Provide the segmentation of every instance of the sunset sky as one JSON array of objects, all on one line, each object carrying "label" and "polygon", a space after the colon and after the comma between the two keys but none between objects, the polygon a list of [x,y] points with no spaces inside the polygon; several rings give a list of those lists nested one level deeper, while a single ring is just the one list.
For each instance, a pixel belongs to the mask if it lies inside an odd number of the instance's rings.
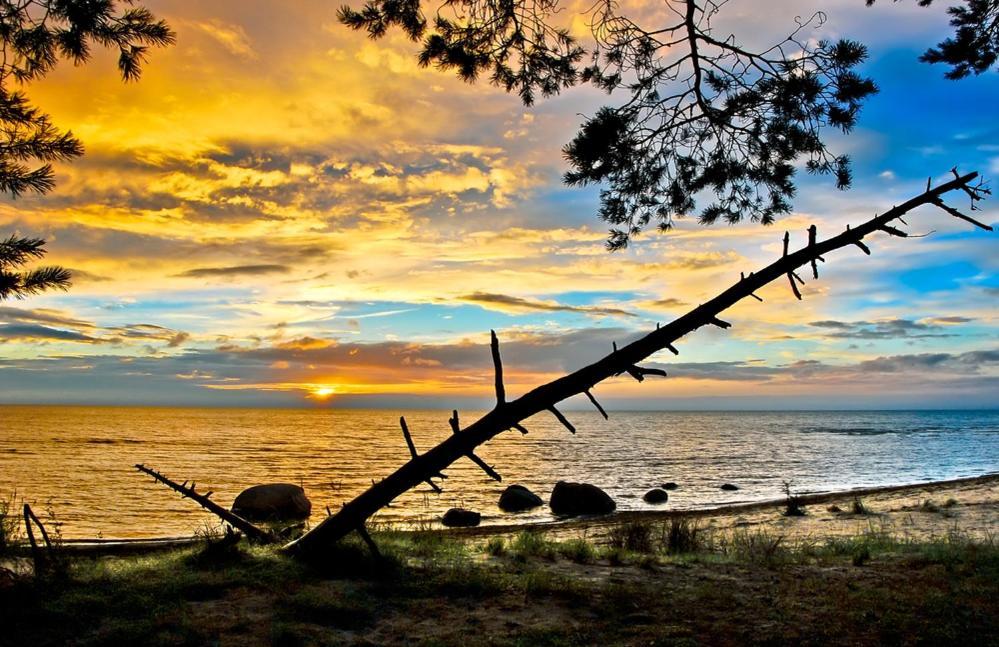
[{"label": "sunset sky", "polygon": [[[46,237],[51,260],[75,271],[72,291],[0,304],[0,402],[238,406],[478,406],[491,396],[490,328],[500,334],[510,393],[517,394],[598,358],[659,321],[668,321],[777,257],[785,228],[803,245],[809,223],[830,236],[921,191],[928,177],[949,178],[952,166],[999,176],[999,73],[947,82],[942,68],[917,62],[918,55],[948,33],[943,6],[885,2],[732,0],[717,28],[753,42],[774,41],[793,26],[793,16],[823,9],[829,15],[817,38],[858,38],[872,49],[865,71],[881,86],[850,135],[832,137],[836,148],[855,159],[855,187],[841,193],[828,178],[801,177],[795,212],[775,224],[703,227],[688,218],[670,235],[646,234],[625,252],[605,252],[605,226],[596,218],[597,190],[564,187],[561,148],[600,105],[618,100],[581,87],[530,108],[488,84],[466,85],[449,73],[416,66],[416,46],[397,32],[375,42],[336,23],[336,2],[152,1],[144,3],[177,31],[177,45],[152,52],[140,83],[122,84],[110,53],[98,52],[85,68],[66,63],[27,90],[32,99],[84,142],[85,157],[58,168],[57,187],[50,195],[0,201],[0,232]],[[638,384],[624,379],[597,387],[609,406],[620,408],[806,408],[995,407],[999,401],[999,238],[928,208],[907,219],[918,240],[872,238],[870,259],[854,248],[831,255],[799,303],[781,282],[727,313],[732,330],[702,330],[679,343],[680,357],[658,357],[672,377]],[[999,220],[999,199],[975,216],[994,226]],[[567,12],[567,25],[585,35],[581,20]]]}]

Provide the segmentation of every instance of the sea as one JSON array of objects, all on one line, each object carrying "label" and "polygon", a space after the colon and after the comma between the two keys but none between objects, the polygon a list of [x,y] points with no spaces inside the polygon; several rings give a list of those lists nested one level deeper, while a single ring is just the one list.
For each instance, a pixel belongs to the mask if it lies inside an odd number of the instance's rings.
[{"label": "sea", "polygon": [[[999,472],[999,410],[977,411],[610,412],[609,421],[592,411],[565,411],[578,432],[574,435],[545,413],[524,422],[531,433],[505,432],[477,452],[504,477],[500,484],[490,479],[470,461],[462,459],[447,470],[442,495],[421,484],[378,514],[374,521],[396,527],[432,527],[449,507],[463,507],[481,512],[484,525],[554,521],[547,507],[520,514],[505,514],[496,506],[500,493],[509,484],[522,484],[546,499],[558,480],[593,483],[611,494],[620,510],[667,509],[682,510],[780,498],[785,480],[799,494],[873,486],[917,483]],[[7,503],[27,500],[42,517],[58,523],[64,539],[188,536],[214,527],[214,516],[133,468],[140,462],[178,481],[196,482],[198,491],[213,491],[213,500],[227,507],[241,490],[255,484],[284,481],[302,485],[313,504],[312,525],[402,464],[410,457],[398,421],[405,416],[418,450],[425,451],[449,435],[448,410],[269,410],[0,406],[0,494]],[[643,503],[644,492],[667,481],[679,484],[664,506]],[[481,412],[460,412],[463,426],[475,420]],[[737,492],[719,489],[724,482],[739,486]]]}]

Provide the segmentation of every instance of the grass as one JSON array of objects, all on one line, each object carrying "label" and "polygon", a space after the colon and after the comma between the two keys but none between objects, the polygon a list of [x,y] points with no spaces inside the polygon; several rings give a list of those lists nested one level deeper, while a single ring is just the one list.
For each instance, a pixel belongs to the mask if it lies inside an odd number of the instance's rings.
[{"label": "grass", "polygon": [[356,641],[381,644],[502,645],[774,643],[990,643],[999,632],[999,542],[994,536],[974,539],[955,530],[930,541],[916,541],[871,524],[864,533],[827,541],[791,540],[762,530],[713,533],[699,527],[693,519],[679,516],[660,523],[630,524],[612,531],[603,545],[580,537],[559,542],[537,532],[472,544],[441,533],[376,533],[383,560],[375,560],[359,540],[343,541],[318,562],[303,565],[272,548],[235,544],[221,550],[205,546],[139,557],[73,560],[65,579],[21,579],[0,591],[4,619],[0,645],[115,644],[181,645],[267,643],[279,645],[338,644]]},{"label": "grass", "polygon": [[18,497],[15,491],[6,496],[0,498],[0,557],[5,556],[12,546],[23,540],[23,528]]},{"label": "grass", "polygon": [[609,535],[608,543],[613,548],[623,549],[630,552],[647,553],[653,552],[654,548],[653,541],[653,525],[648,522],[627,522],[612,529]]},{"label": "grass", "polygon": [[699,552],[707,548],[704,534],[698,526],[697,520],[683,515],[679,515],[670,519],[663,528],[663,549],[667,554],[674,555]]}]

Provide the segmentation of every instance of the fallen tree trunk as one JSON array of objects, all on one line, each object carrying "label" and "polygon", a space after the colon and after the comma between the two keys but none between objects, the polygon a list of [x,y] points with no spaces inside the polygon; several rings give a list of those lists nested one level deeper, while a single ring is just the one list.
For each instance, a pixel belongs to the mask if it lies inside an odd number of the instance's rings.
[{"label": "fallen tree trunk", "polygon": [[274,534],[258,527],[249,521],[210,500],[211,492],[207,492],[203,494],[196,492],[194,482],[188,487],[186,481],[181,485],[158,472],[141,464],[136,464],[134,467],[141,472],[153,477],[154,479],[197,503],[202,507],[212,513],[231,526],[243,532],[251,541],[267,544],[276,542]]},{"label": "fallen tree trunk", "polygon": [[[971,186],[979,174],[971,173],[961,176],[954,171],[955,179],[933,188],[928,184],[925,192],[854,228],[820,242],[814,226],[809,229],[808,244],[797,251],[789,252],[789,234],[784,234],[784,256],[756,273],[741,277],[739,281],[716,297],[621,349],[614,346],[613,352],[596,362],[558,379],[538,387],[511,402],[506,402],[499,345],[495,332],[491,336],[491,350],[494,363],[497,404],[494,409],[464,429],[460,428],[456,411],[451,421],[453,435],[422,455],[417,453],[404,419],[400,421],[413,458],[393,473],[372,486],[297,540],[286,545],[285,550],[300,555],[314,555],[355,530],[366,538],[365,523],[370,517],[401,494],[425,481],[440,490],[430,479],[443,476],[443,470],[465,456],[481,466],[485,465],[474,453],[474,449],[501,433],[513,429],[527,433],[521,422],[538,413],[548,411],[571,432],[576,431],[555,405],[575,395],[585,394],[605,417],[605,412],[590,392],[593,386],[611,377],[626,373],[641,382],[648,375],[666,375],[662,370],[639,367],[638,363],[665,348],[678,355],[674,342],[708,324],[727,329],[731,325],[718,318],[721,313],[746,297],[758,298],[754,292],[773,281],[786,276],[796,297],[802,299],[797,284],[804,282],[795,270],[810,264],[814,278],[818,277],[817,261],[830,252],[849,246],[856,246],[869,255],[871,250],[862,242],[865,237],[879,231],[903,238],[908,235],[890,224],[914,209],[927,204],[937,206],[952,215],[987,230],[993,229],[944,204],[941,196],[957,189],[971,197],[972,207],[990,192],[980,184]],[[498,475],[490,467],[486,472],[497,479]]]}]

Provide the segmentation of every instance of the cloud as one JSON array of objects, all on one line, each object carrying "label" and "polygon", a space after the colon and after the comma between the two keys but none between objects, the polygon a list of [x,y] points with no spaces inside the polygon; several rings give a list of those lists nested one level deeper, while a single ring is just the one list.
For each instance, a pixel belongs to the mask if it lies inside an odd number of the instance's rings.
[{"label": "cloud", "polygon": [[43,309],[25,309],[0,306],[0,322],[36,323],[47,324],[79,329],[92,329],[96,327],[93,323],[77,319],[62,311]]},{"label": "cloud", "polygon": [[114,280],[110,277],[98,275],[84,270],[73,268],[67,268],[71,275],[74,285],[86,282],[94,283],[109,282]]},{"label": "cloud", "polygon": [[153,324],[129,324],[121,326],[99,326],[92,322],[79,319],[65,312],[45,309],[22,309],[10,307],[0,307],[0,336],[6,340],[27,343],[44,341],[98,344],[126,345],[130,342],[164,342],[168,348],[178,348],[192,337],[189,333]]},{"label": "cloud", "polygon": [[251,44],[248,36],[242,26],[224,23],[223,21],[213,19],[208,21],[194,22],[185,22],[206,34],[232,54],[247,59],[257,59],[258,57]]},{"label": "cloud", "polygon": [[64,341],[95,344],[103,341],[93,337],[76,331],[62,330],[40,325],[22,324],[1,324],[0,329],[0,340],[9,341],[31,342]]},{"label": "cloud", "polygon": [[636,317],[637,315],[619,308],[596,306],[575,306],[494,293],[480,292],[473,293],[457,297],[457,300],[473,303],[488,308],[508,313],[536,311],[551,312],[570,312],[596,316],[615,316]]},{"label": "cloud", "polygon": [[[300,402],[317,388],[332,389],[338,398],[351,395],[408,396],[438,399],[488,396],[492,389],[492,366],[486,339],[462,340],[444,344],[404,342],[344,343],[305,337],[270,346],[209,349],[195,348],[170,356],[123,358],[106,354],[88,357],[86,377],[75,375],[80,358],[0,359],[0,397],[11,402],[44,377],[68,392],[85,393],[106,402],[107,389],[119,384],[153,404],[170,398],[209,402],[207,391],[216,393],[217,402],[247,402],[252,393],[264,403],[275,393],[288,394],[282,403]],[[668,380],[647,380],[640,385],[622,376],[600,384],[600,393],[609,397],[661,395],[670,397],[715,395],[767,397],[817,393],[840,397],[893,393],[905,395],[959,393],[978,402],[993,392],[999,378],[999,348],[959,353],[930,353],[882,356],[852,362],[834,363],[811,359],[776,364],[759,359],[693,362],[646,362],[642,364],[667,370]],[[607,355],[607,339],[628,343],[637,337],[621,329],[589,328],[567,334],[523,333],[500,336],[508,391],[514,396]]]},{"label": "cloud", "polygon": [[960,354],[942,353],[929,353],[913,355],[900,355],[881,357],[856,364],[856,369],[865,373],[873,373],[890,374],[906,372],[912,372],[918,375],[928,375],[941,372],[961,373],[978,373],[985,367],[999,366],[999,350],[985,350],[983,351],[973,351]]},{"label": "cloud", "polygon": [[192,278],[221,277],[250,276],[257,276],[278,273],[286,273],[290,271],[289,267],[283,265],[273,264],[261,264],[257,265],[243,265],[223,267],[216,267],[196,268],[188,270],[176,275],[177,277]]},{"label": "cloud", "polygon": [[688,303],[676,298],[666,298],[656,300],[644,301],[639,304],[643,309],[654,310],[659,310],[664,309],[666,310],[679,308],[688,305]]},{"label": "cloud", "polygon": [[953,316],[941,316],[928,318],[926,321],[931,324],[939,326],[963,324],[974,322],[976,320],[968,317],[952,315]]},{"label": "cloud", "polygon": [[306,336],[277,344],[276,348],[286,350],[306,351],[310,350],[325,349],[336,345],[335,340],[328,340],[318,339]]},{"label": "cloud", "polygon": [[942,332],[944,326],[969,322],[974,320],[958,316],[935,317],[919,322],[906,319],[889,319],[873,321],[853,321],[823,320],[809,322],[809,326],[827,331],[822,334],[829,338],[875,340],[890,340],[907,338],[918,339],[952,337],[954,333]]}]

